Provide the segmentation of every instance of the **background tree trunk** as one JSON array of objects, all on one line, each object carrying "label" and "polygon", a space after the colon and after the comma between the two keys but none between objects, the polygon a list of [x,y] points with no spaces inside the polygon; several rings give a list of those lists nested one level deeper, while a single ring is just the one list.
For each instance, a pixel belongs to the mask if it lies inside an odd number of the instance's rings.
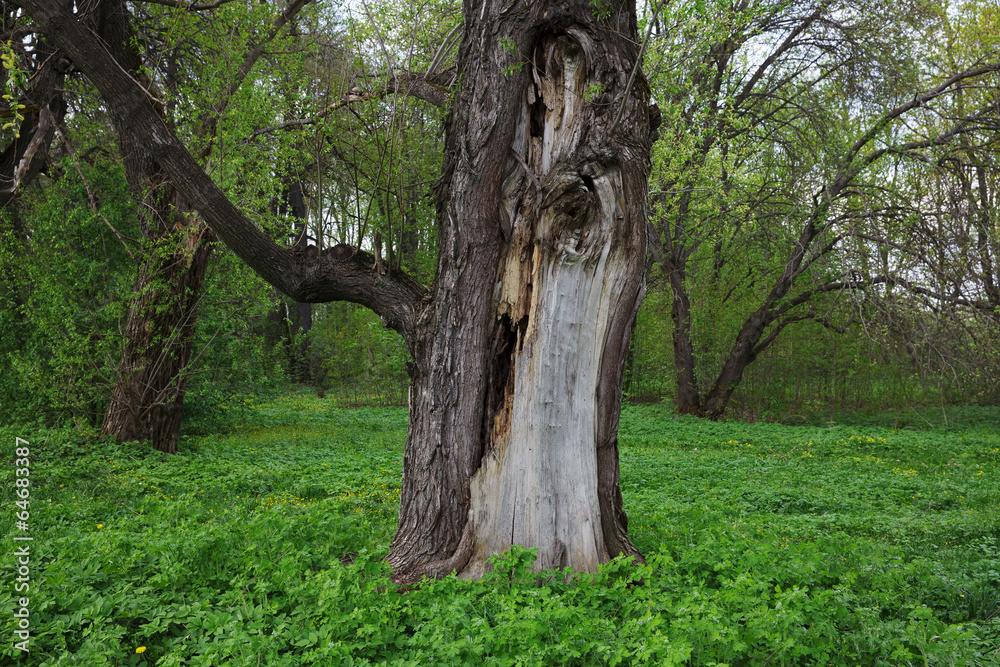
[{"label": "background tree trunk", "polygon": [[[114,435],[119,441],[149,440],[155,449],[169,453],[176,453],[187,378],[186,369],[190,360],[198,303],[211,250],[212,233],[193,215],[164,172],[135,135],[120,111],[111,106],[110,116],[118,138],[128,184],[139,202],[138,211],[145,244],[125,325],[122,355],[101,429],[102,435]],[[90,19],[116,61],[137,80],[142,80],[141,58],[125,4],[119,0],[97,2]]]},{"label": "background tree trunk", "polygon": [[[312,382],[308,335],[312,325],[312,307],[310,303],[295,301],[294,310],[290,309],[287,318],[282,317],[282,328],[287,332],[286,345],[289,361],[289,371],[293,381],[307,383]],[[293,246],[307,252],[312,248],[311,252],[316,252],[318,247],[309,245],[307,211],[301,179],[293,179],[284,194],[284,201],[279,208],[279,213],[291,215],[295,221],[294,225],[295,239]],[[298,342],[294,339],[299,336]]]},{"label": "background tree trunk", "polygon": [[205,237],[208,230],[194,220],[186,225],[183,247],[177,248],[178,239],[173,234],[154,242],[141,261],[125,326],[122,358],[117,371],[109,405],[102,426],[102,435],[114,435],[120,441],[149,440],[155,449],[168,453],[176,453],[187,378],[186,369],[190,360],[197,314],[197,303],[211,251]]},{"label": "background tree trunk", "polygon": [[677,262],[672,258],[661,263],[668,276],[672,299],[671,319],[673,324],[673,332],[672,336],[677,394],[677,411],[681,414],[699,415],[701,410],[701,402],[697,383],[696,366],[692,336],[691,323],[692,316],[690,300],[686,289],[683,262]]}]

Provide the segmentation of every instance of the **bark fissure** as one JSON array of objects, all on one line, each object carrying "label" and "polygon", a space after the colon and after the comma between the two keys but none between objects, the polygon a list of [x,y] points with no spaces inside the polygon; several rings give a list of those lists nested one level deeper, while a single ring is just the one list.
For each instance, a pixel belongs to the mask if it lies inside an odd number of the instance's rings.
[{"label": "bark fissure", "polygon": [[[493,338],[493,352],[490,367],[490,379],[487,393],[484,415],[483,441],[481,445],[483,457],[499,455],[493,449],[494,443],[501,442],[510,425],[510,407],[514,392],[514,372],[515,356],[519,345],[523,345],[523,340],[519,340],[519,326],[512,323],[509,313],[504,313],[499,318]],[[473,468],[478,470],[481,465],[481,460],[473,462]]]}]

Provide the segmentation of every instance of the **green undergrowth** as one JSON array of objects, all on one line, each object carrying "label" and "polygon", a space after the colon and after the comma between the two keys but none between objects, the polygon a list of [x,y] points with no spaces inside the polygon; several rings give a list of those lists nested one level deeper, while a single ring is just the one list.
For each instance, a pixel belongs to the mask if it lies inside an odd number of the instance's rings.
[{"label": "green undergrowth", "polygon": [[[519,549],[495,558],[495,571],[480,583],[448,577],[401,593],[391,586],[383,561],[395,527],[407,417],[402,409],[341,410],[302,391],[266,400],[245,396],[224,401],[183,437],[177,456],[163,456],[140,444],[118,445],[85,430],[3,427],[2,531],[9,536],[0,562],[1,664],[72,665],[998,665],[1000,646],[1000,409],[970,408],[901,424],[898,415],[842,415],[821,425],[717,423],[672,415],[659,406],[627,406],[620,428],[622,490],[633,540],[647,559],[644,565],[616,559],[594,576],[531,572],[532,552]],[[31,536],[30,653],[15,650],[14,534]],[[14,436],[30,440],[31,501],[27,533],[15,525]]]}]

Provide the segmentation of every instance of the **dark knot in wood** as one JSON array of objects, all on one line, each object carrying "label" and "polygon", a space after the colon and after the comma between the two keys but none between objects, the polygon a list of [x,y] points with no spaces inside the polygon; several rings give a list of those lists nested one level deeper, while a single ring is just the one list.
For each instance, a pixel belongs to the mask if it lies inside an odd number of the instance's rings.
[{"label": "dark knot in wood", "polygon": [[343,261],[352,257],[356,251],[356,249],[349,245],[345,244],[336,244],[329,252],[331,258],[338,261]]}]

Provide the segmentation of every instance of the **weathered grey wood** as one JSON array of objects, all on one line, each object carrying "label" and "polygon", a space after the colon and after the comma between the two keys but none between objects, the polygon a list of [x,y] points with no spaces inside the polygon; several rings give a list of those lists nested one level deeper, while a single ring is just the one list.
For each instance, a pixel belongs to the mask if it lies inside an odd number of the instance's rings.
[{"label": "weathered grey wood", "polygon": [[[504,406],[494,415],[486,457],[472,479],[471,520],[476,549],[464,575],[481,576],[486,558],[517,543],[538,548],[538,568],[567,567],[591,571],[611,557],[603,539],[598,486],[597,448],[598,417],[597,396],[605,346],[629,266],[625,248],[614,243],[616,225],[625,213],[621,171],[614,165],[584,164],[590,184],[584,182],[575,158],[587,136],[589,116],[582,110],[590,81],[585,54],[570,37],[546,45],[547,73],[532,72],[515,133],[514,158],[520,168],[511,170],[504,188],[503,211],[512,213],[512,238],[501,262],[495,297],[497,318],[507,318],[516,331]],[[544,127],[530,130],[529,108],[540,102],[545,105]]]}]

